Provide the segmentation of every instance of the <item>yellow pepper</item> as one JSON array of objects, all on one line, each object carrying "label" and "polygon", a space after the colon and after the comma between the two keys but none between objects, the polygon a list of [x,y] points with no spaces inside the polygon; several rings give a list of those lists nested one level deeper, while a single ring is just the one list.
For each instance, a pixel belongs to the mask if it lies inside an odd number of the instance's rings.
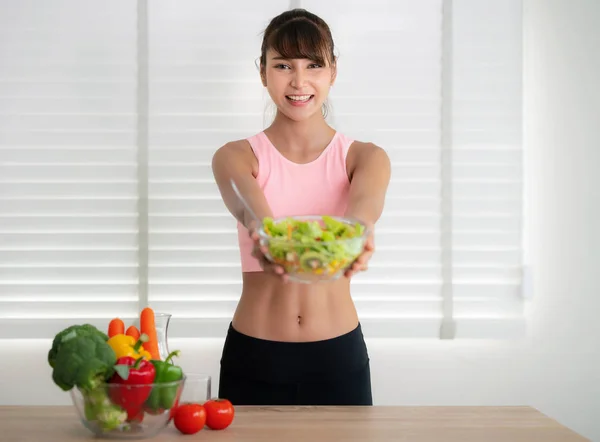
[{"label": "yellow pepper", "polygon": [[107,343],[115,352],[117,359],[126,356],[130,356],[136,359],[142,357],[147,360],[151,360],[151,354],[147,351],[143,349],[142,344],[148,340],[148,336],[143,333],[137,341],[136,341],[134,337],[123,334],[117,334],[110,338]]}]

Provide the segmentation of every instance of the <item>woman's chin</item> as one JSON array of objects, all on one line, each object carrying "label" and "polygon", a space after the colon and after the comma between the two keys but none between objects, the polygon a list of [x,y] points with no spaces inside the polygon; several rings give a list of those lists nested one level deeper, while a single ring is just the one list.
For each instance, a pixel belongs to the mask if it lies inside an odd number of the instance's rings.
[{"label": "woman's chin", "polygon": [[311,108],[297,108],[295,107],[290,109],[290,106],[278,106],[278,111],[289,119],[298,122],[306,121],[311,119],[318,115],[322,118],[321,107],[316,108],[312,105]]}]

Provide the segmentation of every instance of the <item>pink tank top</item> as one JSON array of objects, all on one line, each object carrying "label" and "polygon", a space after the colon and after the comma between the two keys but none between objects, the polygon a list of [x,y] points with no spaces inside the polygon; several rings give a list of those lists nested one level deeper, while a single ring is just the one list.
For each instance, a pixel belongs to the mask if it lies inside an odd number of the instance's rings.
[{"label": "pink tank top", "polygon": [[[256,179],[263,192],[275,218],[289,216],[316,215],[332,215],[343,216],[346,209],[350,183],[348,177],[346,166],[346,157],[353,140],[337,132],[329,144],[317,159],[307,164],[294,163],[283,156],[274,146],[263,131],[247,139],[258,161],[259,169]],[[258,262],[252,255],[252,242],[245,227],[239,222],[237,223],[242,272],[262,271]]]}]

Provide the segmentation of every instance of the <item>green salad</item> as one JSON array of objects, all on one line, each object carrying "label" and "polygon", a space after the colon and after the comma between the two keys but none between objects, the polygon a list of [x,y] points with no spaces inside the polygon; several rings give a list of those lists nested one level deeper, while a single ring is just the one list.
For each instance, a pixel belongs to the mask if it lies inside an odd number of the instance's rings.
[{"label": "green salad", "polygon": [[323,216],[318,219],[309,219],[303,220],[290,217],[279,221],[268,218],[263,219],[263,230],[270,239],[266,243],[273,261],[281,265],[289,271],[306,272],[329,275],[334,274],[350,265],[362,251],[364,242],[363,236],[365,229],[364,225],[358,222],[351,224],[338,220],[330,216]]}]

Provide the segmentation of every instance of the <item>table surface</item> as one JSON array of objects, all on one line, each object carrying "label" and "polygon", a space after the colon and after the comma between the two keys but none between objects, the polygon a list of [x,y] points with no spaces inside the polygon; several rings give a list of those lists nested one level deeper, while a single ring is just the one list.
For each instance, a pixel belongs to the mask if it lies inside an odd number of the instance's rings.
[{"label": "table surface", "polygon": [[[365,407],[240,407],[235,408],[235,420],[229,428],[219,431],[204,429],[192,436],[182,436],[171,424],[152,440],[157,442],[208,441],[265,442],[330,441],[357,441],[381,442],[386,441],[437,442],[441,441],[450,442],[499,442],[543,441],[548,442],[579,442],[588,440],[531,407],[464,407],[460,406],[434,407],[381,406]],[[91,440],[95,437],[79,422],[74,408],[69,406],[0,406],[0,440],[8,442],[67,442]]]}]

